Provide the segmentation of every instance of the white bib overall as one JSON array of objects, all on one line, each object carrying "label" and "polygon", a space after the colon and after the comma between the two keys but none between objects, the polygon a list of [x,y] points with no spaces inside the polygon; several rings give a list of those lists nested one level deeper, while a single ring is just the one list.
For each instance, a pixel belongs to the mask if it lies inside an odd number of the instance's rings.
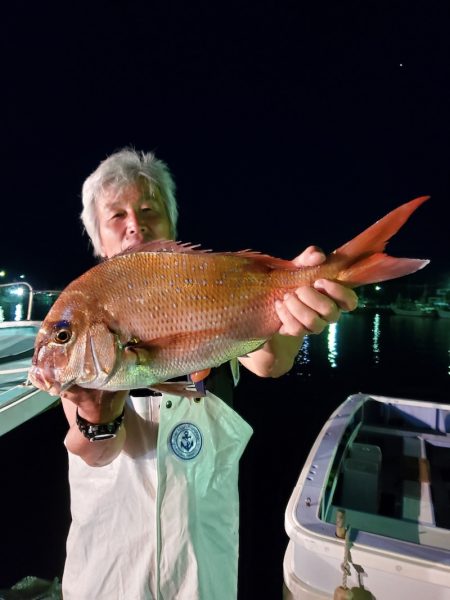
[{"label": "white bib overall", "polygon": [[209,391],[205,398],[197,400],[170,395],[129,398],[125,419],[127,438],[124,450],[111,464],[103,467],[90,467],[78,457],[69,453],[69,476],[71,491],[72,523],[67,542],[67,557],[63,581],[63,600],[235,600],[237,593],[238,530],[239,523],[238,462],[252,433],[251,427],[232,409]]}]

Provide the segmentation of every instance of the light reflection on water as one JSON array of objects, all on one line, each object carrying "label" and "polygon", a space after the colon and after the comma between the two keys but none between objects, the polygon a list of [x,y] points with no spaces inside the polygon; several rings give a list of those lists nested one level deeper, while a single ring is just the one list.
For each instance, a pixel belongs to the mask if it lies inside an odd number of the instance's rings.
[{"label": "light reflection on water", "polygon": [[361,386],[367,383],[382,383],[392,381],[409,382],[412,387],[417,381],[447,391],[450,386],[450,319],[415,317],[403,317],[381,312],[374,313],[344,314],[338,323],[330,325],[327,330],[320,335],[311,335],[307,337],[297,357],[292,374],[303,378],[311,377],[325,386],[327,377],[331,377],[362,382]]},{"label": "light reflection on water", "polygon": [[338,323],[333,323],[329,325],[327,333],[328,361],[332,369],[337,367],[338,346],[337,341],[338,327]]},{"label": "light reflection on water", "polygon": [[16,321],[21,321],[23,318],[23,305],[21,304],[16,304],[15,308],[14,319]]},{"label": "light reflection on water", "polygon": [[373,319],[373,325],[372,329],[373,335],[373,348],[374,361],[377,365],[379,361],[380,344],[379,342],[380,336],[380,314],[375,312]]},{"label": "light reflection on water", "polygon": [[302,345],[296,358],[296,363],[300,364],[301,365],[305,365],[309,363],[310,361],[310,347],[311,343],[310,340],[310,336],[306,336]]}]

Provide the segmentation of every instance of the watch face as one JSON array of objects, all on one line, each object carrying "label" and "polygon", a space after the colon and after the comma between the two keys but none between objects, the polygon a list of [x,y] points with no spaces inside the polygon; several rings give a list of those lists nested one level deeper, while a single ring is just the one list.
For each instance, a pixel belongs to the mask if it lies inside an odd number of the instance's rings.
[{"label": "watch face", "polygon": [[116,437],[116,434],[114,433],[97,433],[88,439],[90,439],[90,441],[98,441],[110,439]]}]

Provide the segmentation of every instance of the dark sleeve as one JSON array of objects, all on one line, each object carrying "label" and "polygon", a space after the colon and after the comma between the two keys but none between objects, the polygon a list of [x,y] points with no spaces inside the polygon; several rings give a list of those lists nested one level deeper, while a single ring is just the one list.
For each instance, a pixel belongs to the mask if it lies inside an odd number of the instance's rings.
[{"label": "dark sleeve", "polygon": [[223,400],[227,404],[233,408],[234,382],[229,361],[216,368],[212,368],[210,374],[206,380],[206,389]]}]

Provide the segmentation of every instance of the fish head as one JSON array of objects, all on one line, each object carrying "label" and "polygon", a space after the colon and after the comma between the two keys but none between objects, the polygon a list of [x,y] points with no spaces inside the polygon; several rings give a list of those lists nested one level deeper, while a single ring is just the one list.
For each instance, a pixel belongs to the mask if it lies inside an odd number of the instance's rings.
[{"label": "fish head", "polygon": [[65,306],[61,312],[60,298],[50,311],[43,323],[36,338],[32,365],[29,372],[29,378],[32,384],[52,395],[59,395],[65,389],[76,384],[84,387],[101,388],[109,378],[115,369],[118,355],[118,336],[109,328],[101,310],[93,311],[82,305]]}]

